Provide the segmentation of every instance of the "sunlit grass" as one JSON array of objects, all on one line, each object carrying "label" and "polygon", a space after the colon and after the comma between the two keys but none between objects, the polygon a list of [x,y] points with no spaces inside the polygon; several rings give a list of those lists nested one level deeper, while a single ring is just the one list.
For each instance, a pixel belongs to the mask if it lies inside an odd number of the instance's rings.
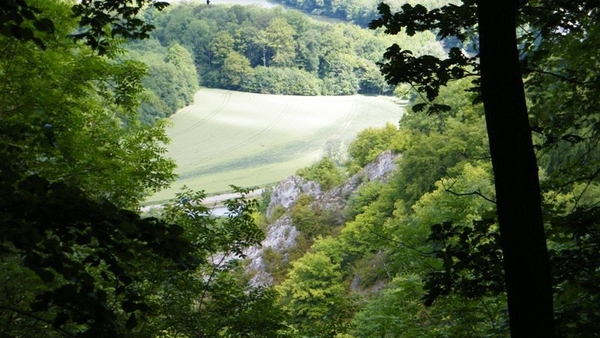
[{"label": "sunlit grass", "polygon": [[323,156],[325,144],[347,145],[362,129],[381,126],[388,122],[396,124],[402,112],[400,105],[393,99],[385,97],[363,96],[322,96],[310,97],[255,94],[204,88],[196,94],[194,104],[181,110],[171,118],[173,125],[167,132],[171,139],[167,154],[177,162],[179,179],[170,188],[152,196],[147,202],[153,203],[170,199],[184,184],[195,190],[204,190],[211,195],[228,191],[230,184],[243,187],[262,186],[279,181]]}]

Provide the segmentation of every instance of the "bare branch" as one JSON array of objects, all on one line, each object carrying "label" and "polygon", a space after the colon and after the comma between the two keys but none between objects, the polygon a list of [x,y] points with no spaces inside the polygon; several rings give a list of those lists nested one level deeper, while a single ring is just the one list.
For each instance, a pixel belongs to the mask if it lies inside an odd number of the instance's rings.
[{"label": "bare branch", "polygon": [[451,189],[454,184],[453,182],[452,186],[448,187],[445,186],[443,180],[441,183],[445,191],[453,195],[458,196],[470,196],[474,195],[478,196],[491,203],[496,204],[496,201],[482,194],[480,190],[470,192],[466,193],[459,193],[451,190]]},{"label": "bare branch", "polygon": [[560,79],[570,83],[582,85],[592,84],[594,82],[588,81],[580,81],[575,78],[571,77],[569,77],[556,73],[539,69],[536,69],[528,67],[524,70],[528,72],[543,74],[545,75],[549,75]]}]

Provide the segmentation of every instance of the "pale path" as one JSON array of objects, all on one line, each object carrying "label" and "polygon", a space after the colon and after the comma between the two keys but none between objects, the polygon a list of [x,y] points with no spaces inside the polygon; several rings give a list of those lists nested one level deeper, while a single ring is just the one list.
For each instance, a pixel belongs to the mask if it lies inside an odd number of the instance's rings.
[{"label": "pale path", "polygon": [[[240,193],[227,193],[229,194],[224,194],[212,196],[209,196],[204,199],[203,204],[209,206],[218,205],[222,205],[224,201],[235,198],[240,197]],[[251,198],[255,198],[260,197],[260,196],[264,190],[265,189],[257,189],[253,191],[246,195],[246,197]]]}]

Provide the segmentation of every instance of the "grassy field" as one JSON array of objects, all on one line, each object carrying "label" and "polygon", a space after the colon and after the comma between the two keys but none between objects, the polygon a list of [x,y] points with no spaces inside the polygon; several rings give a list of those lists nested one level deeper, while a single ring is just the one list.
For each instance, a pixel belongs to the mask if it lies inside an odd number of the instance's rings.
[{"label": "grassy field", "polygon": [[368,96],[318,96],[314,97],[296,96],[265,95],[204,88],[195,94],[195,103],[183,109],[171,117],[172,127],[167,131],[172,141],[168,146],[168,155],[176,160],[179,179],[170,188],[152,196],[147,202],[156,203],[170,199],[183,185],[195,190],[204,190],[211,195],[228,191],[230,184],[244,187],[268,185],[282,179],[323,156],[325,149],[339,149],[344,147],[364,128],[384,126],[386,122],[397,124],[402,112],[400,105],[393,98]]}]

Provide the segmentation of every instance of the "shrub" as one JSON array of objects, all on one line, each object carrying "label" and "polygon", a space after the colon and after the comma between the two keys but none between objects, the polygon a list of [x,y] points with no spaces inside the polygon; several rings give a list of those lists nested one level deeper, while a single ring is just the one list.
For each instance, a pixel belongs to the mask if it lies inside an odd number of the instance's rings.
[{"label": "shrub", "polygon": [[319,183],[322,189],[328,190],[344,182],[344,176],[342,173],[329,157],[324,157],[324,158],[312,165],[298,170],[296,174],[308,180],[314,181]]}]

